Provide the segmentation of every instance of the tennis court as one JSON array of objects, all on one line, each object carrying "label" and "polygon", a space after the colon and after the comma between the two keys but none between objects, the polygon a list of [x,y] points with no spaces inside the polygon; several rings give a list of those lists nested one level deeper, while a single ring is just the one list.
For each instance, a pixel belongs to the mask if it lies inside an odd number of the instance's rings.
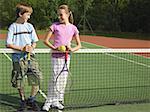
[{"label": "tennis court", "polygon": [[[106,112],[147,112],[150,110],[150,106],[149,102],[150,98],[150,70],[149,49],[149,53],[142,53],[138,50],[139,54],[130,51],[125,53],[121,52],[116,53],[111,51],[107,52],[101,50],[103,47],[85,42],[82,42],[83,50],[79,52],[72,54],[71,69],[72,74],[73,84],[69,93],[66,93],[65,102],[66,112]],[[6,56],[1,53],[0,56],[1,65],[0,68],[2,70],[0,73],[1,84],[0,89],[0,96],[1,100],[0,109],[1,112],[10,112],[15,111],[18,106],[18,101],[19,99],[17,90],[10,86],[11,63]],[[43,49],[45,47],[41,40],[38,44],[38,48],[42,48],[41,53],[37,53],[37,56],[44,78],[41,85],[43,92],[47,93],[48,82],[50,75],[51,71],[50,66],[50,53],[47,52],[48,49]],[[44,98],[39,94],[37,99],[40,105],[44,102]],[[26,87],[26,94],[29,95],[30,87]],[[1,41],[2,45],[4,45],[4,41]]]}]

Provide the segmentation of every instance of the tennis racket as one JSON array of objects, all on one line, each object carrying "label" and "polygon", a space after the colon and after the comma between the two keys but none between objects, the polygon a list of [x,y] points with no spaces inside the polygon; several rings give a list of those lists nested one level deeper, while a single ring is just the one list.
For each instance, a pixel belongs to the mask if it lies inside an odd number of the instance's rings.
[{"label": "tennis racket", "polygon": [[[27,68],[27,72],[26,74],[29,78],[31,75],[31,78],[34,74],[34,77],[39,78],[37,76],[32,69],[31,64],[31,56],[29,51],[27,54],[27,59],[28,63]],[[40,89],[40,81],[38,81],[39,88],[38,92],[46,99],[47,99],[47,97],[45,93]]]},{"label": "tennis racket", "polygon": [[30,56],[30,52],[28,52],[27,55],[27,59],[28,63],[27,68],[27,75],[32,75],[33,73],[31,69],[31,65]]},{"label": "tennis racket", "polygon": [[72,75],[68,67],[70,66],[68,64],[70,63],[68,62],[69,54],[68,49],[65,53],[64,64],[61,71],[60,71],[58,75],[56,75],[56,80],[55,85],[57,92],[61,93],[62,94],[67,93],[65,92],[69,92],[70,88],[71,88],[72,84],[73,83],[71,79],[73,79],[71,77]]}]

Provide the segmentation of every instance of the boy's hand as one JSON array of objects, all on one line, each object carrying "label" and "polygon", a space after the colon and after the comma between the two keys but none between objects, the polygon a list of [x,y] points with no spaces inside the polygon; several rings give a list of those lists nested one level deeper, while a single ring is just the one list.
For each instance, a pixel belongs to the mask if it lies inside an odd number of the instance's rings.
[{"label": "boy's hand", "polygon": [[33,51],[33,47],[31,45],[27,45],[23,47],[22,51],[27,52],[32,52]]}]

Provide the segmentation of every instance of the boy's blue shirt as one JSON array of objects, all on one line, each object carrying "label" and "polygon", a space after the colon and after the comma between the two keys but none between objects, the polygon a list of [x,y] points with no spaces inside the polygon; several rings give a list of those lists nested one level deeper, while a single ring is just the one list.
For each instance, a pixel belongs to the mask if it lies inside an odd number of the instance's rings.
[{"label": "boy's blue shirt", "polygon": [[[9,28],[8,31],[6,43],[8,46],[8,44],[12,44],[17,46],[24,47],[26,45],[32,45],[32,43],[34,43],[38,41],[38,38],[34,28],[33,25],[27,22],[26,23],[20,24],[16,23],[12,23]],[[20,52],[21,53],[16,53],[12,54],[12,60],[15,61],[15,62],[21,60],[19,59],[23,57],[27,54],[26,53]]]}]

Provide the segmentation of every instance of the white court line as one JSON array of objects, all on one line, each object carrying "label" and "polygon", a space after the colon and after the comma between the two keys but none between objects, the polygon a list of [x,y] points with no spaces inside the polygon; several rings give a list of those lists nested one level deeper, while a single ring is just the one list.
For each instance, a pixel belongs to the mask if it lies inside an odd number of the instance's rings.
[{"label": "white court line", "polygon": [[106,54],[116,58],[127,61],[133,63],[137,64],[138,65],[139,65],[150,68],[150,65],[149,65],[142,63],[132,60],[128,59],[118,56],[111,54]]},{"label": "white court line", "polygon": [[[131,63],[132,63],[142,66],[149,68],[150,68],[150,65],[149,65],[142,63],[132,60],[128,59],[118,56],[112,54],[104,53],[107,55],[111,56],[115,58],[117,58],[121,60],[127,61]],[[86,42],[85,43],[93,45],[98,46],[98,45],[92,43]],[[100,46],[99,47],[107,48],[108,47]],[[88,48],[84,46],[83,46],[83,48]],[[84,42],[83,40],[82,42]],[[135,55],[135,54],[134,53],[134,55]],[[137,55],[136,54],[136,56],[137,56]]]},{"label": "white court line", "polygon": [[3,53],[7,58],[11,63],[12,61],[12,60],[4,51]]},{"label": "white court line", "polygon": [[108,47],[96,45],[96,44],[91,43],[83,41],[82,42],[93,45],[98,47],[107,48],[108,48]]}]

